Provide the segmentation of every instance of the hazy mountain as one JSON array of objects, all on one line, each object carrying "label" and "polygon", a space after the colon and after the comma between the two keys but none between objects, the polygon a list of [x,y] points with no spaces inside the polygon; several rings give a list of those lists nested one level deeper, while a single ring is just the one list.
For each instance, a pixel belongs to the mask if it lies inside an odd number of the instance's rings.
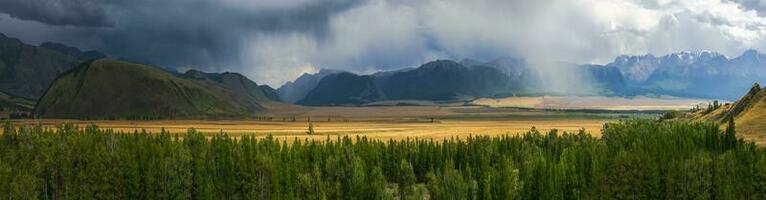
[{"label": "hazy mountain", "polygon": [[290,103],[294,103],[304,98],[311,90],[315,88],[318,84],[325,76],[342,72],[338,70],[322,69],[317,73],[313,74],[305,73],[298,78],[294,81],[285,83],[280,87],[276,91],[281,100]]},{"label": "hazy mountain", "polygon": [[578,68],[586,81],[592,81],[588,84],[594,88],[596,94],[605,95],[631,95],[635,93],[635,89],[629,87],[626,80],[620,72],[616,67],[599,65],[577,65]]},{"label": "hazy mountain", "polygon": [[102,59],[85,63],[78,67],[61,75],[51,86],[35,108],[34,113],[40,116],[62,118],[148,117],[171,118],[246,117],[265,112],[272,106],[278,104],[267,99],[259,90],[254,90],[259,87],[240,75],[231,73],[217,74],[197,72],[191,72],[181,77],[153,67],[120,61]]},{"label": "hazy mountain", "polygon": [[[450,100],[479,97],[501,97],[522,94],[545,94],[543,90],[545,83],[541,78],[541,74],[526,64],[524,60],[509,58],[502,58],[487,62],[482,62],[471,60],[464,60],[460,63],[448,60],[439,60],[430,62],[415,68],[408,68],[392,71],[379,72],[366,77],[345,72],[342,76],[328,76],[322,79],[322,83],[315,88],[302,100],[297,103],[304,105],[321,105],[360,104],[385,100]],[[588,81],[585,85],[594,86],[595,90],[587,94],[624,95],[628,90],[624,80],[618,69],[614,67],[595,65],[571,65],[576,68],[575,72],[584,77]],[[576,95],[582,94],[575,92],[565,94]],[[372,84],[368,83],[371,78]]]},{"label": "hazy mountain", "polygon": [[483,64],[483,66],[487,66],[495,68],[499,70],[508,77],[510,87],[509,89],[513,95],[537,95],[544,94],[546,89],[547,84],[542,78],[542,74],[523,59],[511,57],[504,57],[492,60]]},{"label": "hazy mountain", "polygon": [[659,60],[650,54],[640,56],[629,56],[623,55],[618,57],[611,63],[607,64],[607,66],[613,67],[617,68],[626,81],[633,83],[640,83],[646,81],[651,75],[660,65]]},{"label": "hazy mountain", "polygon": [[0,91],[4,92],[10,95],[31,99],[38,99],[45,91],[54,79],[60,74],[78,65],[81,62],[76,58],[57,51],[25,44],[19,40],[14,38],[9,38],[0,33]]},{"label": "hazy mountain", "polygon": [[259,87],[264,94],[269,100],[276,101],[282,101],[277,92],[275,89],[267,85],[260,85]]},{"label": "hazy mountain", "polygon": [[483,62],[478,60],[467,58],[464,59],[458,62],[460,64],[464,66],[470,67],[475,66],[483,65],[485,63]]},{"label": "hazy mountain", "polygon": [[42,44],[41,43],[40,47],[49,49],[60,52],[64,54],[69,55],[81,60],[89,60],[105,58],[108,56],[100,52],[96,51],[84,51],[84,52],[77,48],[58,43],[50,42],[46,42]]},{"label": "hazy mountain", "polygon": [[679,96],[710,98],[735,99],[739,96],[739,91],[745,90],[754,82],[761,82],[766,80],[766,56],[754,50],[748,50],[738,57],[731,59],[719,53],[708,51],[687,51],[671,54],[657,58],[651,55],[637,56],[620,56],[613,62],[607,65],[615,67],[625,76],[631,86],[655,93],[667,94]]},{"label": "hazy mountain", "polygon": [[308,93],[304,98],[297,102],[298,104],[305,105],[357,105],[382,100],[382,96],[374,82],[372,77],[367,75],[362,76],[346,72],[342,72],[343,73],[330,74],[321,79],[317,86]]},{"label": "hazy mountain", "polygon": [[481,66],[486,66],[496,68],[504,74],[508,75],[511,79],[518,80],[525,76],[530,76],[536,73],[534,69],[523,59],[511,57],[503,57],[501,58],[495,59],[491,61],[481,64]]}]

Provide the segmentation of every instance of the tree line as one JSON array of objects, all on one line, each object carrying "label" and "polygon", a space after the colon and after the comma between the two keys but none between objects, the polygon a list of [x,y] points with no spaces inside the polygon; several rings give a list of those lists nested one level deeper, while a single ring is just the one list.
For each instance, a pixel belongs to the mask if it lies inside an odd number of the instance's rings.
[{"label": "tree line", "polygon": [[121,133],[92,126],[80,127],[65,124],[52,129],[35,126],[15,127],[9,123],[4,124],[4,133],[0,139],[0,198],[13,199],[425,199],[744,199],[766,199],[766,149],[736,138],[734,128],[721,131],[717,125],[708,123],[659,122],[649,120],[627,120],[603,125],[601,137],[595,137],[585,131],[569,132],[531,130],[524,134],[496,137],[474,136],[463,139],[433,140],[429,139],[379,140],[343,137],[329,138],[325,141],[280,141],[270,137],[258,138],[247,136],[234,138],[222,133],[209,136],[191,129],[185,134],[135,132]]}]

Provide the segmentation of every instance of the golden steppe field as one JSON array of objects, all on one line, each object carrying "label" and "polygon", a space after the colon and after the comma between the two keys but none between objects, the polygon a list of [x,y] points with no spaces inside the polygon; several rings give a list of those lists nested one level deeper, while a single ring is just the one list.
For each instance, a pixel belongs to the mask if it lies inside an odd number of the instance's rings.
[{"label": "golden steppe field", "polygon": [[[655,116],[650,114],[606,112],[552,111],[521,108],[495,108],[483,106],[451,106],[378,106],[356,107],[307,107],[278,112],[270,113],[257,119],[225,120],[160,120],[148,121],[102,120],[91,121],[56,119],[34,119],[12,121],[18,125],[42,125],[50,128],[63,123],[69,123],[81,126],[93,124],[101,128],[125,132],[145,131],[155,133],[163,129],[169,132],[182,134],[192,128],[209,135],[224,133],[236,137],[246,135],[265,137],[269,135],[282,140],[307,139],[324,140],[328,138],[333,139],[339,136],[364,136],[374,139],[408,139],[419,138],[432,139],[459,138],[482,135],[494,136],[527,132],[533,127],[542,131],[557,129],[564,131],[576,131],[583,128],[595,136],[600,136],[600,128],[604,123],[629,117],[644,116]],[[308,135],[309,119],[313,125],[315,135]]]},{"label": "golden steppe field", "polygon": [[[513,97],[498,99],[482,98],[467,102],[436,103],[432,102],[406,102],[410,106],[396,106],[397,102],[387,102],[371,106],[349,107],[314,107],[288,106],[253,119],[221,120],[163,120],[141,121],[115,120],[95,120],[41,119],[13,120],[15,125],[41,125],[47,127],[53,127],[65,123],[75,124],[82,127],[93,124],[99,127],[127,133],[145,131],[157,134],[163,129],[171,133],[183,134],[191,128],[209,135],[224,133],[236,137],[247,135],[259,137],[265,137],[269,135],[281,140],[307,139],[324,140],[328,138],[333,139],[339,136],[364,136],[375,139],[408,139],[419,138],[432,139],[461,138],[483,135],[492,136],[525,133],[534,127],[542,132],[554,129],[571,132],[583,129],[596,137],[600,136],[602,125],[607,122],[634,117],[659,117],[659,110],[684,110],[705,102],[704,100],[642,97],[634,98],[591,97],[549,97]],[[307,135],[310,120],[315,134]]]}]

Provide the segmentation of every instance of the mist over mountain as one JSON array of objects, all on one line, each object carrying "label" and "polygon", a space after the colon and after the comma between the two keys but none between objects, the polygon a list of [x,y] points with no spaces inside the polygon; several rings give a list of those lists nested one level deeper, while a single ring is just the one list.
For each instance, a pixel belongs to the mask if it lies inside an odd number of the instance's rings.
[{"label": "mist over mountain", "polygon": [[[508,57],[497,59],[487,62],[466,59],[460,62],[448,60],[439,60],[426,63],[416,68],[406,68],[401,70],[378,72],[369,76],[348,73],[338,76],[331,75],[321,79],[319,84],[297,103],[304,105],[324,105],[363,104],[377,101],[392,100],[431,100],[435,101],[469,99],[479,97],[502,97],[520,95],[524,96],[545,95],[624,95],[630,92],[622,76],[616,68],[607,66],[595,65],[582,65],[562,64],[573,69],[571,76],[577,76],[586,82],[581,84],[589,87],[574,91],[549,91],[545,81],[545,75],[528,64],[522,59]],[[308,76],[304,75],[299,78],[305,81]]]}]

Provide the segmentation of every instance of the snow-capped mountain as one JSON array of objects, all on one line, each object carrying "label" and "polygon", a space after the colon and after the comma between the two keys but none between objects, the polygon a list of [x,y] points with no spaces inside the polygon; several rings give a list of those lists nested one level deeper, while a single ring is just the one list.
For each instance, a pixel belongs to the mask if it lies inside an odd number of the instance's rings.
[{"label": "snow-capped mountain", "polygon": [[650,54],[640,56],[629,56],[623,55],[618,57],[611,63],[606,66],[616,67],[628,82],[637,83],[645,81],[659,66],[659,59]]},{"label": "snow-capped mountain", "polygon": [[641,56],[619,56],[611,63],[606,66],[615,66],[632,86],[653,90],[659,93],[668,93],[683,96],[688,96],[712,98],[735,98],[742,95],[735,91],[745,90],[755,82],[761,82],[766,80],[766,55],[754,50],[747,50],[739,57],[729,58],[722,54],[710,51],[685,51],[658,57],[649,54]]}]

